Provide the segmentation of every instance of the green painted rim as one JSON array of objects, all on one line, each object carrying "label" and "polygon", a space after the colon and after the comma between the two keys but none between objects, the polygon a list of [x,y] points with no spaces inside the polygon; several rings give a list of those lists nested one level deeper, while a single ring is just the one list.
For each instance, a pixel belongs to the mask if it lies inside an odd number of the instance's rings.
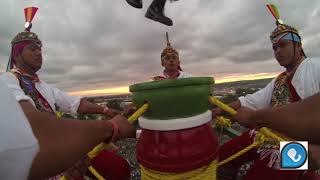
[{"label": "green painted rim", "polygon": [[134,104],[138,107],[142,106],[146,102],[148,102],[150,106],[148,110],[143,114],[144,117],[150,119],[166,120],[189,117],[203,113],[209,109],[210,105],[208,98],[212,92],[214,81],[212,77],[193,77],[189,78],[186,78],[167,80],[148,82],[137,84],[130,86],[130,90],[132,93],[132,100]]},{"label": "green painted rim", "polygon": [[173,79],[157,81],[145,82],[132,85],[129,86],[129,90],[130,92],[134,92],[148,90],[163,88],[175,87],[180,86],[184,86],[193,85],[191,86],[197,85],[210,84],[214,84],[214,80],[213,77],[192,77],[188,78],[182,78],[177,80],[177,79]]}]

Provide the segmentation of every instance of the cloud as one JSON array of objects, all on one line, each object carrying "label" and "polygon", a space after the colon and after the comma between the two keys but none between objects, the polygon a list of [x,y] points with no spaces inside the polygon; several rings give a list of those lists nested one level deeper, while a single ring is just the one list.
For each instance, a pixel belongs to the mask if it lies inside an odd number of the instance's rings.
[{"label": "cloud", "polygon": [[[218,77],[257,73],[274,73],[282,70],[274,59],[269,40],[269,35],[275,26],[273,18],[267,10],[263,1],[247,0],[242,1],[236,0],[221,1],[209,0],[183,0],[166,4],[166,15],[174,20],[174,26],[168,27],[145,18],[144,15],[151,1],[144,0],[144,6],[142,10],[130,7],[124,0],[113,1],[97,0],[92,1],[78,0],[34,1],[2,0],[0,6],[7,7],[2,9],[0,33],[0,63],[1,71],[4,71],[10,51],[10,41],[16,33],[23,30],[24,19],[23,8],[32,5],[40,8],[34,20],[32,31],[36,32],[42,40],[44,45],[43,49],[44,61],[43,67],[40,73],[42,79],[66,91],[73,91],[124,86],[138,82],[146,81],[150,77],[159,73],[162,68],[160,64],[160,54],[165,45],[165,31],[169,32],[172,46],[179,51],[181,62],[184,70],[196,75],[207,75]],[[320,46],[320,26],[317,22],[320,17],[320,1],[316,0],[301,1],[297,0],[283,1],[271,1],[278,5],[282,19],[300,30],[304,40],[303,45],[308,56],[320,56],[320,52],[316,49]]]}]

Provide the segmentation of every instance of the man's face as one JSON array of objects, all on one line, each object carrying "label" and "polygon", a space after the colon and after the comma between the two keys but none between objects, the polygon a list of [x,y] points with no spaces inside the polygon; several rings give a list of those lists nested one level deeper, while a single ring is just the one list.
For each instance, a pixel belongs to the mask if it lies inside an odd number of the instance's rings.
[{"label": "man's face", "polygon": [[26,45],[23,49],[20,55],[20,56],[20,60],[18,56],[18,58],[20,61],[22,60],[21,57],[23,57],[23,63],[27,65],[31,68],[36,72],[37,71],[41,68],[42,64],[42,56],[41,47],[34,43],[29,43],[31,44]]},{"label": "man's face", "polygon": [[[286,67],[291,64],[295,62],[292,61],[296,61],[297,58],[296,58],[301,51],[301,45],[300,45],[297,43],[294,44],[293,41],[289,40],[282,40],[280,39],[277,43],[273,43],[273,47],[274,55],[280,65]],[[294,49],[295,47],[295,51]]]},{"label": "man's face", "polygon": [[162,57],[161,62],[162,66],[167,70],[178,70],[180,65],[179,57],[174,53],[168,53]]}]

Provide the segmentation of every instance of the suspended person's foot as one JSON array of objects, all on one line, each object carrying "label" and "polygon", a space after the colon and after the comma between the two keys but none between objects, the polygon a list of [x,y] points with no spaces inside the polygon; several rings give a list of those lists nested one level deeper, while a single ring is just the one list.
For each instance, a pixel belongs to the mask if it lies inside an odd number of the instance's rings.
[{"label": "suspended person's foot", "polygon": [[159,22],[168,26],[172,26],[173,24],[172,20],[164,15],[164,7],[157,5],[152,4],[148,9],[145,15],[145,17],[153,20]]},{"label": "suspended person's foot", "polygon": [[126,0],[128,4],[136,8],[137,8],[141,9],[142,7],[142,0]]}]

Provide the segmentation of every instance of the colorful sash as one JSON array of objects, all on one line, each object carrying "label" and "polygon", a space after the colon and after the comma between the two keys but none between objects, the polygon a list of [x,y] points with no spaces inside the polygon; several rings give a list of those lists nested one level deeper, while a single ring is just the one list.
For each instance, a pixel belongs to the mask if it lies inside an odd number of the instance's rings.
[{"label": "colorful sash", "polygon": [[17,69],[12,69],[11,72],[18,78],[21,89],[25,92],[24,93],[32,99],[35,105],[37,110],[44,112],[48,112],[54,114],[54,110],[53,109],[48,102],[36,88],[35,85],[36,82],[39,82],[39,79],[37,75],[33,76],[32,76],[28,74],[24,73]]},{"label": "colorful sash", "polygon": [[274,87],[271,99],[271,104],[273,108],[281,107],[282,106],[287,105],[293,102],[292,99],[292,93],[290,90],[288,80],[288,74],[285,72],[284,72],[280,74],[275,81]]},{"label": "colorful sash", "polygon": [[[271,104],[273,108],[275,108],[290,104],[296,101],[300,101],[300,98],[293,87],[289,78],[290,78],[290,74],[286,72],[283,72],[276,78],[272,95],[271,100]],[[270,157],[270,160],[268,164],[268,167],[276,169],[280,169],[280,158],[279,145],[272,144],[268,143],[267,143],[259,148],[258,147],[257,153],[260,154],[260,159],[262,160],[265,158]],[[277,132],[273,131],[275,133],[280,136],[284,137],[283,135]]]}]

